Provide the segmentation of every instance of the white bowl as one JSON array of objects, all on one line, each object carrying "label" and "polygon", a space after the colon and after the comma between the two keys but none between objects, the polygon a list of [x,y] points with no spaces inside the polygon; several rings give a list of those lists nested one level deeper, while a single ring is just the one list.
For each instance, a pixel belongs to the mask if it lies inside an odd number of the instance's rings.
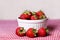
[{"label": "white bowl", "polygon": [[46,25],[47,19],[35,20],[23,20],[18,18],[17,20],[18,24],[18,27],[25,27],[23,28],[27,31],[29,28],[33,28],[38,30],[38,29],[42,27],[46,28],[48,26]]}]

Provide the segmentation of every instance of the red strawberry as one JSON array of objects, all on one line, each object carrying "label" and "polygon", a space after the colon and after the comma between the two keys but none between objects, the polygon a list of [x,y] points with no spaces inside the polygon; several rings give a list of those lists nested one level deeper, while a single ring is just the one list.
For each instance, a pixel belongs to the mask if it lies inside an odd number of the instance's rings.
[{"label": "red strawberry", "polygon": [[26,37],[27,36],[31,38],[34,38],[35,37],[37,32],[36,29],[30,28],[29,28],[26,33]]},{"label": "red strawberry", "polygon": [[21,37],[25,35],[25,31],[23,27],[18,27],[16,30],[16,35],[21,36]]},{"label": "red strawberry", "polygon": [[19,17],[22,19],[26,19],[29,18],[29,15],[25,14],[23,14]]},{"label": "red strawberry", "polygon": [[30,19],[33,20],[37,20],[39,18],[35,15],[32,15]]},{"label": "red strawberry", "polygon": [[23,11],[23,14],[19,17],[22,19],[29,19],[31,15],[31,12],[26,10],[24,13]]},{"label": "red strawberry", "polygon": [[44,15],[43,11],[39,10],[41,11],[36,12],[36,15],[39,16],[40,16]]},{"label": "red strawberry", "polygon": [[47,33],[46,32],[45,27],[44,29],[43,27],[39,29],[38,32],[38,36],[42,36],[42,37],[46,36]]},{"label": "red strawberry", "polygon": [[[20,17],[17,18],[21,19]],[[22,19],[24,20],[25,20],[27,19]]]}]

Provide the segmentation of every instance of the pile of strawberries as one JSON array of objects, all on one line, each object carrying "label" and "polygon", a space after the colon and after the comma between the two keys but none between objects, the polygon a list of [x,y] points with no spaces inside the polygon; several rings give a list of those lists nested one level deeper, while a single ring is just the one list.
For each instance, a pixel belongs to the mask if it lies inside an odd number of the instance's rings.
[{"label": "pile of strawberries", "polygon": [[38,37],[43,37],[47,35],[48,33],[48,29],[46,29],[42,27],[41,28],[37,30],[33,28],[29,28],[26,32],[25,29],[22,27],[18,27],[16,30],[16,35],[20,36],[21,37],[25,36],[26,34],[26,36],[31,38]]},{"label": "pile of strawberries", "polygon": [[[33,28],[29,28],[26,32],[25,29],[22,27],[18,27],[16,30],[16,35],[20,36],[21,37],[26,35],[27,36],[31,38],[33,38],[39,36],[43,37],[47,35],[48,34],[48,30],[47,29],[42,27],[37,30]],[[46,17],[43,11],[40,11],[42,10],[35,12],[33,12],[26,10],[17,18],[25,20],[36,20],[45,19]]]},{"label": "pile of strawberries", "polygon": [[43,11],[40,10],[36,12],[33,12],[26,10],[19,16],[19,19],[30,20],[38,20],[46,18],[46,17]]}]

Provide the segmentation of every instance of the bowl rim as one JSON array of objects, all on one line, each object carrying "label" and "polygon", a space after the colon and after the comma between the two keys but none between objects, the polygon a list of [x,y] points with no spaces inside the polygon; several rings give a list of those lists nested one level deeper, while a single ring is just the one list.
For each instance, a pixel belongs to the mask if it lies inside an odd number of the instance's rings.
[{"label": "bowl rim", "polygon": [[47,20],[47,18],[39,20],[25,20],[17,18],[17,21],[22,22],[29,22],[30,23],[35,22],[33,23],[39,22],[43,22]]}]

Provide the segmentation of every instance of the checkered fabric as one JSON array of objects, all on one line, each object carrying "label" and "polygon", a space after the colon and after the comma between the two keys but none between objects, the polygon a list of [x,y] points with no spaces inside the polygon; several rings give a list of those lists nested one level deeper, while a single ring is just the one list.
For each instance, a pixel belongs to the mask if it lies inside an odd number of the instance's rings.
[{"label": "checkered fabric", "polygon": [[47,24],[49,29],[49,35],[45,37],[41,37],[31,38],[24,36],[25,37],[20,37],[15,34],[15,31],[18,25],[17,26],[17,21],[15,20],[0,20],[0,40],[60,40],[60,20],[48,20]]}]

